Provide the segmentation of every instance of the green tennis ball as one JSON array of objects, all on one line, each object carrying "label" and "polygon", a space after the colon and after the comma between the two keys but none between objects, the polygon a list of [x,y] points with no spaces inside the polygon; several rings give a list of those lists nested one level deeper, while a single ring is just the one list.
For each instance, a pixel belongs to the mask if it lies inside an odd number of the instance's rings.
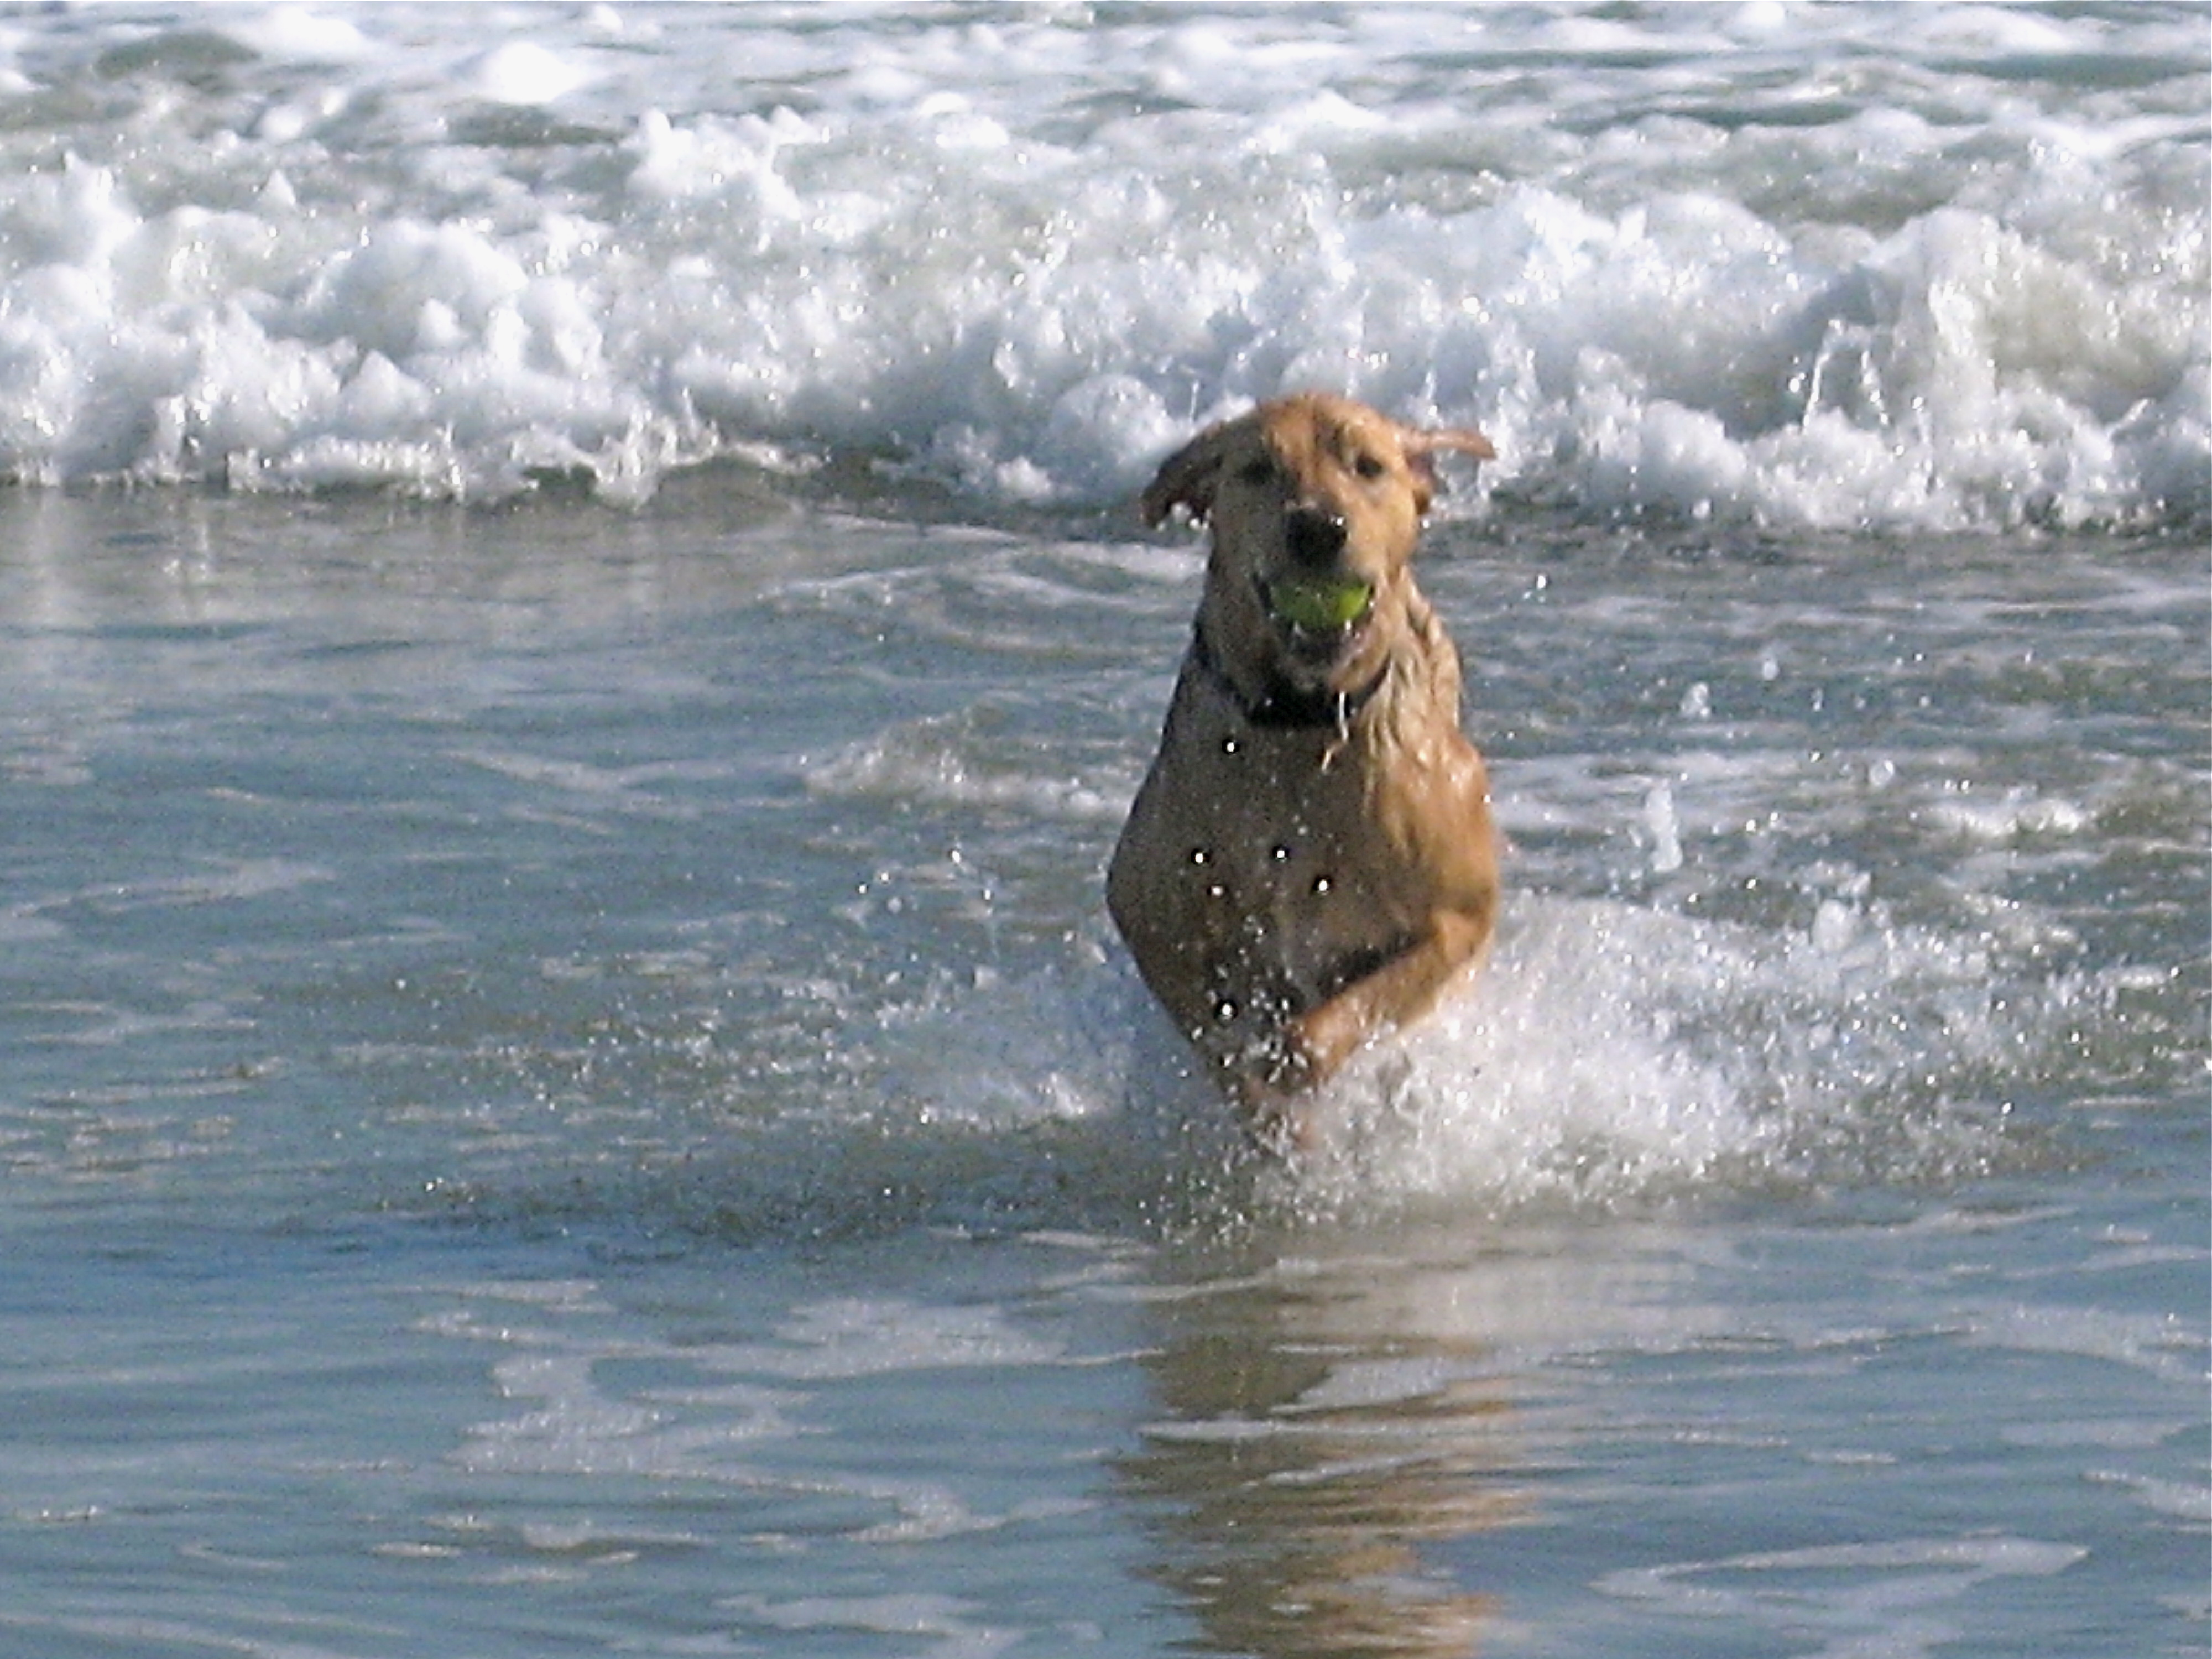
[{"label": "green tennis ball", "polygon": [[1274,616],[1297,628],[1317,630],[1343,628],[1358,621],[1369,609],[1374,595],[1370,585],[1355,580],[1324,579],[1291,579],[1273,585],[1269,591],[1269,603]]}]

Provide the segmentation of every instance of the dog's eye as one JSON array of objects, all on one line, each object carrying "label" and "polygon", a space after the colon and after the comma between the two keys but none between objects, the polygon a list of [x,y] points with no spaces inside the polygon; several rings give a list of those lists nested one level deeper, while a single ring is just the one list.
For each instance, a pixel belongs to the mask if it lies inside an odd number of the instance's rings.
[{"label": "dog's eye", "polygon": [[1270,459],[1256,458],[1245,463],[1240,470],[1240,477],[1244,483],[1255,487],[1266,486],[1276,478],[1276,465]]},{"label": "dog's eye", "polygon": [[1363,452],[1354,457],[1352,464],[1353,470],[1360,478],[1370,481],[1379,478],[1386,472],[1387,467],[1381,459],[1371,453]]}]

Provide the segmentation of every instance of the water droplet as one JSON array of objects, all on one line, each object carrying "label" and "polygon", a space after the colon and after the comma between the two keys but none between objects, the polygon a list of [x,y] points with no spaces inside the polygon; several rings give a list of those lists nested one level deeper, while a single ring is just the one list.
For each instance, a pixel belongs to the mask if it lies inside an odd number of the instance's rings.
[{"label": "water droplet", "polygon": [[1644,823],[1653,840],[1652,870],[1655,874],[1670,874],[1681,869],[1685,860],[1680,836],[1680,824],[1669,784],[1662,781],[1655,783],[1646,795],[1644,808]]},{"label": "water droplet", "polygon": [[1822,900],[1817,908],[1810,931],[1811,940],[1816,950],[1831,954],[1841,952],[1851,944],[1857,932],[1858,919],[1856,912],[1848,905],[1833,898]]}]

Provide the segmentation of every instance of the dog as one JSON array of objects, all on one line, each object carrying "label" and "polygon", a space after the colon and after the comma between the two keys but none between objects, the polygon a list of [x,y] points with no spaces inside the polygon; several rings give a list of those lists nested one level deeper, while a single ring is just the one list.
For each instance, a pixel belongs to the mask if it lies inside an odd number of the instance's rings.
[{"label": "dog", "polygon": [[1211,528],[1204,589],[1153,762],[1131,808],[1108,868],[1107,908],[1146,986],[1181,1029],[1261,1146],[1287,1152],[1316,1144],[1310,1095],[1375,1034],[1419,1020],[1476,966],[1489,944],[1498,900],[1498,850],[1484,762],[1461,729],[1462,672],[1458,653],[1413,580],[1410,562],[1438,483],[1433,461],[1443,451],[1487,459],[1495,450],[1477,431],[1410,428],[1343,397],[1303,392],[1206,428],[1164,461],[1140,501],[1144,520],[1155,527],[1179,507]]}]

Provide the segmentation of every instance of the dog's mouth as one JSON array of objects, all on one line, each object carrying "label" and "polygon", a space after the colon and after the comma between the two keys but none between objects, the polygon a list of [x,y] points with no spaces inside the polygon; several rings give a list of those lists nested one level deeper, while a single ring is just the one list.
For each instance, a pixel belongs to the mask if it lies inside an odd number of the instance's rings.
[{"label": "dog's mouth", "polygon": [[1295,655],[1314,660],[1325,660],[1340,653],[1356,636],[1374,610],[1375,589],[1371,584],[1352,578],[1298,575],[1261,584],[1261,597],[1269,615]]}]

